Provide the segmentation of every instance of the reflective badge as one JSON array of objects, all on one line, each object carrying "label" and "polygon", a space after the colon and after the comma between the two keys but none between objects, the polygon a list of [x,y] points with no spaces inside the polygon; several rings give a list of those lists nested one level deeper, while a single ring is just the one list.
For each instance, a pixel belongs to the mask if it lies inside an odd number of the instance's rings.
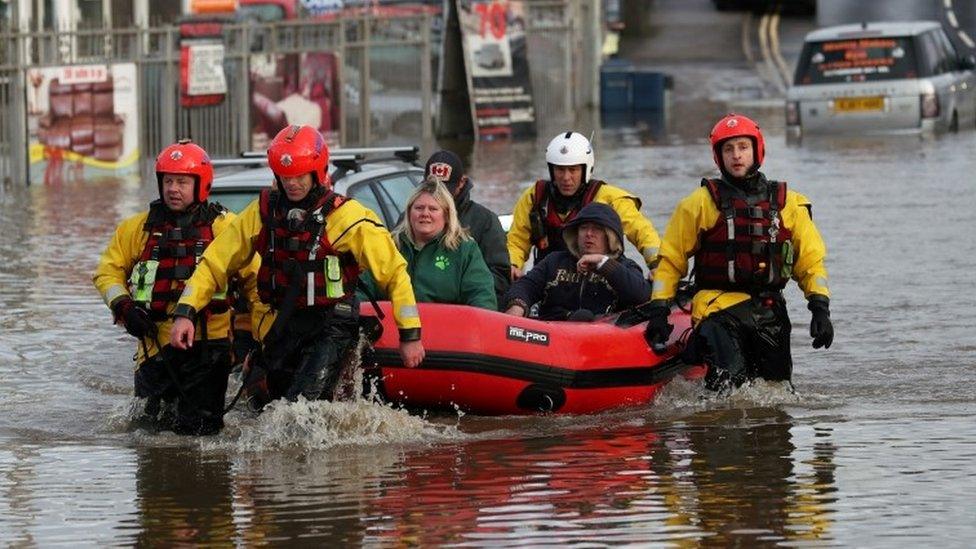
[{"label": "reflective badge", "polygon": [[333,299],[341,298],[344,294],[339,257],[332,255],[327,255],[324,260],[325,266],[326,294],[328,298]]},{"label": "reflective badge", "polygon": [[152,298],[152,292],[156,277],[159,262],[155,260],[147,260],[137,264],[130,275],[130,292],[134,301],[147,304],[151,302]]},{"label": "reflective badge", "polygon": [[170,156],[171,160],[175,161],[179,160],[183,157],[183,153],[179,150],[175,150],[171,152]]},{"label": "reflective badge", "polygon": [[791,277],[793,271],[794,259],[794,248],[790,240],[785,240],[782,245],[782,257],[783,263],[780,274],[782,278],[787,279]]},{"label": "reflective badge", "polygon": [[732,118],[727,121],[726,126],[729,128],[733,128],[737,126],[738,124],[738,120],[734,118]]},{"label": "reflective badge", "polygon": [[286,153],[282,155],[280,161],[282,165],[283,166],[287,167],[291,165],[292,163],[292,159],[291,155]]}]

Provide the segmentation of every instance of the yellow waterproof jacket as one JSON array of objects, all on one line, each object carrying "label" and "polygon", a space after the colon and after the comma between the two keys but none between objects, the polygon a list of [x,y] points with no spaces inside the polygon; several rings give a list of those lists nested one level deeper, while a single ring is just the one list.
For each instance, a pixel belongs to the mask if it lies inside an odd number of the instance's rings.
[{"label": "yellow waterproof jacket", "polygon": [[[354,200],[349,200],[327,215],[326,235],[337,252],[352,254],[361,269],[368,269],[381,289],[391,298],[396,322],[403,335],[404,330],[419,331],[420,319],[405,261],[398,251],[388,231],[373,212]],[[245,208],[228,230],[220,234],[206,250],[192,277],[188,280],[179,303],[198,311],[208,303],[216,288],[223,287],[228,277],[248,262],[261,257],[255,253],[254,244],[264,227],[261,219],[259,199],[255,199]],[[273,323],[275,312],[266,304],[253,308],[252,323],[257,337],[262,340]]]},{"label": "yellow waterproof jacket", "polygon": [[[720,213],[706,187],[701,187],[679,202],[667,226],[660,252],[660,262],[654,278],[652,294],[652,300],[669,300],[675,296],[679,280],[687,274],[688,259],[697,253],[701,235],[718,222]],[[801,194],[788,189],[785,206],[780,213],[784,226],[792,232],[792,241],[795,251],[792,278],[797,281],[807,298],[815,294],[829,297],[826,269],[824,263],[826,252],[825,244],[810,215],[810,201]],[[713,313],[727,308],[750,298],[749,294],[712,289],[702,289],[695,294],[692,304],[692,320],[696,323]]]},{"label": "yellow waterproof jacket", "polygon": [[[610,205],[620,216],[625,237],[639,250],[649,268],[653,269],[657,266],[660,237],[650,220],[640,213],[640,200],[635,196],[620,188],[604,183],[594,196],[593,201]],[[530,214],[534,206],[535,185],[531,185],[520,197],[516,204],[513,214],[513,221],[507,236],[507,243],[511,264],[517,268],[522,269],[529,256],[532,247]]]},{"label": "yellow waterproof jacket", "polygon": [[[149,235],[143,228],[150,212],[146,211],[127,218],[119,224],[111,240],[102,255],[98,266],[92,276],[93,283],[110,309],[113,304],[124,297],[131,297],[128,285],[129,276],[136,265],[146,245]],[[168,345],[172,321],[171,317],[156,323],[158,330],[158,342],[151,338],[143,338],[138,345],[137,364],[141,363],[159,352],[159,345]],[[256,261],[244,266],[238,274],[242,295],[252,303],[257,303],[257,268],[260,262]],[[207,326],[207,337],[212,340],[229,337],[231,318],[230,311],[210,316]],[[213,220],[212,228],[216,238],[227,230],[236,216],[231,212],[225,212]],[[176,305],[173,301],[166,310],[171,315]],[[198,329],[195,337],[201,340],[203,333]],[[226,291],[226,279],[220,288]],[[209,298],[201,307],[209,303]]]}]

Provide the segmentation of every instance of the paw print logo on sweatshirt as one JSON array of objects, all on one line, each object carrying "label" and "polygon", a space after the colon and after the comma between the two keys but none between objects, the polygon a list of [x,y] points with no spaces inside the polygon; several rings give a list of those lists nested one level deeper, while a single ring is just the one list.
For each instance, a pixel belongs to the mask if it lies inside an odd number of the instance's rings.
[{"label": "paw print logo on sweatshirt", "polygon": [[449,260],[446,256],[442,255],[437,255],[434,259],[434,265],[441,270],[445,270],[450,264]]}]

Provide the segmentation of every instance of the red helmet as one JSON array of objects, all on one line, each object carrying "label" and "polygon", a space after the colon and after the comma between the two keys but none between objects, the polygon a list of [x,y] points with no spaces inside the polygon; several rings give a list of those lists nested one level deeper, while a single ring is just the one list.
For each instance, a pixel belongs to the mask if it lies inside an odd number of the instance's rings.
[{"label": "red helmet", "polygon": [[205,150],[188,139],[182,139],[161,151],[157,157],[155,167],[160,196],[162,197],[162,182],[164,174],[177,174],[193,176],[196,182],[194,196],[197,202],[205,202],[210,194],[213,178],[213,168],[209,155]]},{"label": "red helmet", "polygon": [[755,169],[762,165],[764,157],[765,148],[763,135],[758,124],[746,116],[730,113],[717,122],[711,131],[710,136],[714,160],[719,169],[723,169],[720,151],[721,143],[733,137],[749,137],[753,140]]},{"label": "red helmet", "polygon": [[325,187],[329,186],[329,179],[327,173],[327,167],[329,159],[329,151],[324,139],[319,131],[308,125],[292,125],[283,129],[274,137],[267,151],[270,166],[276,177],[297,177],[308,173],[312,173],[317,184]]}]

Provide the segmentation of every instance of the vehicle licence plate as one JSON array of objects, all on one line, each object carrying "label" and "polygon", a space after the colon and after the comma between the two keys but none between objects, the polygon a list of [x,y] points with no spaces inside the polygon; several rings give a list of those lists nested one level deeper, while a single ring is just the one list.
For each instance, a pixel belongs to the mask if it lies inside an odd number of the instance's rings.
[{"label": "vehicle licence plate", "polygon": [[873,97],[836,98],[834,101],[835,112],[853,112],[876,111],[882,111],[884,108],[884,98],[880,96]]}]

